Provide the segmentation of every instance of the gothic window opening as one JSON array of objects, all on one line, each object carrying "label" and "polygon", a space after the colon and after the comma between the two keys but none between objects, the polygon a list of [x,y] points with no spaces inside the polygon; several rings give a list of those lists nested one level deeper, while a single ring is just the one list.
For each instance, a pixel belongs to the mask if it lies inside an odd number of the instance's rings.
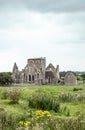
[{"label": "gothic window opening", "polygon": [[34,75],[32,75],[32,81],[34,81]]},{"label": "gothic window opening", "polygon": [[29,81],[31,81],[31,75],[29,75]]}]

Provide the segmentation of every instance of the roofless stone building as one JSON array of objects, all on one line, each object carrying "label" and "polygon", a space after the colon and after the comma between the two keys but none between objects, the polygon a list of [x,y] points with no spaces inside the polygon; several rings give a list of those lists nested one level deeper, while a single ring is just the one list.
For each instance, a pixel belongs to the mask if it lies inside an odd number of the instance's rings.
[{"label": "roofless stone building", "polygon": [[42,58],[31,58],[27,60],[27,64],[24,69],[21,70],[23,71],[19,71],[18,67],[16,63],[14,63],[13,72],[13,76],[12,74],[15,83],[19,83],[22,84],[20,83],[32,84],[30,83],[39,84],[57,84],[59,79],[59,66],[58,64],[56,68],[51,64],[49,64],[46,68],[46,58],[40,57]]},{"label": "roofless stone building", "polygon": [[69,72],[65,75],[64,81],[65,85],[71,86],[76,85],[77,85],[77,78],[73,73]]}]

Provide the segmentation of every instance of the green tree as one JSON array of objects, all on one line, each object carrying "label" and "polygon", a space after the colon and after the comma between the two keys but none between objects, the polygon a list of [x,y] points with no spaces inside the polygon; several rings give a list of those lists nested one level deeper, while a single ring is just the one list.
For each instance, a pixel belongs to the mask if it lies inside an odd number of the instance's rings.
[{"label": "green tree", "polygon": [[77,75],[77,79],[78,81],[82,81],[82,79],[81,75]]},{"label": "green tree", "polygon": [[10,72],[1,72],[0,75],[0,84],[3,85],[9,85],[13,83],[12,73]]},{"label": "green tree", "polygon": [[81,76],[84,84],[85,78],[85,73],[81,74]]}]

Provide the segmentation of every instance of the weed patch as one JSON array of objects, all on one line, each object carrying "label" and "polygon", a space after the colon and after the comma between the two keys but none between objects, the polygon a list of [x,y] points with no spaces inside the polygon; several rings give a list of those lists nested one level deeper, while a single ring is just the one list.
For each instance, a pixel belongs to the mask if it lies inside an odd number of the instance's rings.
[{"label": "weed patch", "polygon": [[29,108],[30,107],[43,110],[55,110],[53,111],[58,112],[60,108],[60,104],[58,102],[55,97],[54,97],[50,94],[44,93],[46,92],[42,92],[38,93],[38,92],[34,94],[28,99],[29,104]]}]

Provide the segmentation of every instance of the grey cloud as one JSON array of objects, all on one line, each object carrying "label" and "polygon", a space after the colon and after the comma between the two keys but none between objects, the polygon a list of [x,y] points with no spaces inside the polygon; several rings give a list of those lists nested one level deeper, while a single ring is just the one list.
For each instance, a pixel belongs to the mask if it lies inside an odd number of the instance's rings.
[{"label": "grey cloud", "polygon": [[28,8],[29,9],[33,9],[34,11],[34,9],[38,11],[45,12],[50,12],[48,11],[53,12],[70,12],[81,11],[85,10],[85,1],[81,0],[74,0],[76,1],[72,0],[67,1],[69,0],[37,0],[29,2],[30,1],[25,0],[25,2],[28,4],[26,4]]},{"label": "grey cloud", "polygon": [[0,6],[3,7],[8,7],[10,6],[12,8],[17,8],[17,9],[21,7],[26,8],[29,10],[44,12],[72,12],[81,11],[85,11],[85,1],[83,0],[0,0]]}]

